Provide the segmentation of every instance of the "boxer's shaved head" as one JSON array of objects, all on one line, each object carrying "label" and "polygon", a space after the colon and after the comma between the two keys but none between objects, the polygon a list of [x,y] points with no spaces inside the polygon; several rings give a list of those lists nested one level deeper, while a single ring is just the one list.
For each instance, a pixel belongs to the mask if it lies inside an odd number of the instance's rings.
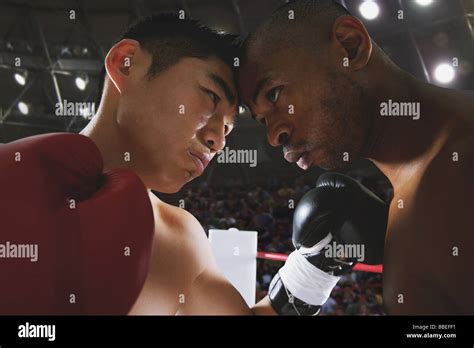
[{"label": "boxer's shaved head", "polygon": [[[336,18],[342,15],[351,15],[344,7],[333,1],[321,0],[310,0],[308,1],[291,1],[280,7],[265,21],[254,32],[250,33],[244,43],[246,50],[258,50],[269,55],[275,52],[281,47],[298,47],[306,49],[316,53],[324,48],[330,41],[332,30],[332,26]],[[295,16],[294,21],[288,18],[292,15],[291,10]]]},{"label": "boxer's shaved head", "polygon": [[240,86],[242,100],[250,109],[253,117],[267,126],[268,142],[275,146],[282,146],[287,160],[299,163],[300,167],[307,168],[315,165],[333,169],[345,166],[345,153],[352,160],[361,155],[370,144],[373,124],[368,115],[370,104],[368,89],[369,62],[374,52],[372,42],[362,23],[339,4],[331,0],[294,0],[279,8],[247,37],[243,45],[245,51],[240,74]]}]

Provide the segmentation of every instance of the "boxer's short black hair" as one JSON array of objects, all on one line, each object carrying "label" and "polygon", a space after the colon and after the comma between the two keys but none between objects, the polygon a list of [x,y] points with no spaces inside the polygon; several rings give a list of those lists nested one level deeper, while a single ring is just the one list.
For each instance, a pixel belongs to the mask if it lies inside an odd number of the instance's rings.
[{"label": "boxer's short black hair", "polygon": [[[143,49],[152,55],[152,62],[148,72],[148,77],[151,79],[176,63],[183,58],[190,57],[204,59],[212,57],[216,57],[220,59],[230,66],[235,74],[234,59],[239,56],[239,48],[234,35],[226,35],[220,34],[209,28],[201,24],[199,21],[191,19],[180,19],[177,13],[160,13],[139,20],[130,26],[116,42],[125,39],[132,39],[138,41]],[[101,101],[106,71],[104,66],[100,74],[97,104]]]},{"label": "boxer's short black hair", "polygon": [[281,49],[287,49],[291,47],[301,47],[310,52],[315,52],[324,47],[324,42],[329,42],[332,32],[332,27],[336,19],[341,16],[350,14],[344,7],[335,1],[331,0],[292,0],[277,9],[251,33],[247,37],[243,44],[243,49],[248,50],[257,46],[258,50],[267,54],[272,54]]}]

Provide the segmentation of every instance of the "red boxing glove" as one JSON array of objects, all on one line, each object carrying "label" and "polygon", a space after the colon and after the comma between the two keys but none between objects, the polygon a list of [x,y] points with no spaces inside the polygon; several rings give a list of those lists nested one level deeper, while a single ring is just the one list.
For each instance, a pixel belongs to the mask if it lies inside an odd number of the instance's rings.
[{"label": "red boxing glove", "polygon": [[123,169],[103,174],[103,164],[99,150],[89,138],[76,134],[57,133],[31,137],[0,146],[0,315],[49,315],[94,314],[124,315],[128,313],[137,299],[146,279],[151,254],[154,226],[153,212],[147,191],[142,182],[133,172]]}]

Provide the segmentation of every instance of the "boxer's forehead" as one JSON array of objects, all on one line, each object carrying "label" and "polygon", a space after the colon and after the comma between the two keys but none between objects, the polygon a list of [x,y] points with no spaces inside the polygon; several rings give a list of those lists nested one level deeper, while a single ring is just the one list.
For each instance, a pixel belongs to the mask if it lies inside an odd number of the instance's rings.
[{"label": "boxer's forehead", "polygon": [[320,75],[326,58],[321,55],[316,55],[301,48],[288,49],[288,48],[281,47],[275,51],[262,53],[262,51],[247,52],[245,61],[239,73],[239,92],[241,96],[243,104],[250,106],[256,100],[259,93],[267,87],[272,88],[278,84],[297,84],[299,88],[304,88],[321,84]]},{"label": "boxer's forehead", "polygon": [[192,58],[188,57],[182,59],[177,63],[178,67],[184,69],[183,72],[187,76],[194,76],[201,81],[205,80],[212,84],[221,91],[230,105],[235,105],[238,99],[234,76],[232,70],[225,62],[218,58],[212,57],[202,59],[200,58]]},{"label": "boxer's forehead", "polygon": [[239,92],[242,98],[243,104],[250,106],[255,100],[259,93],[269,85],[288,78],[289,72],[290,71],[286,55],[276,53],[271,55],[253,55],[247,59],[239,74]]},{"label": "boxer's forehead", "polygon": [[180,61],[176,64],[189,72],[193,72],[193,74],[201,77],[205,76],[209,72],[219,77],[224,80],[227,84],[235,89],[235,84],[233,74],[231,68],[224,62],[221,59],[213,57],[204,58],[187,57],[180,59]]}]

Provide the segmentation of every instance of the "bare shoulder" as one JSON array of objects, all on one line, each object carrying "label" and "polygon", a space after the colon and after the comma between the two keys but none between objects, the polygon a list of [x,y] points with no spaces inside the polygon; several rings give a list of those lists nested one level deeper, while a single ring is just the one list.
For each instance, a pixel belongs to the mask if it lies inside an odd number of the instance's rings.
[{"label": "bare shoulder", "polygon": [[417,207],[420,212],[425,212],[423,219],[428,221],[431,220],[435,225],[433,226],[434,230],[443,228],[452,231],[449,233],[463,233],[468,231],[471,220],[471,216],[474,206],[474,183],[472,179],[474,175],[474,133],[469,134],[470,130],[466,130],[466,134],[460,134],[451,141],[449,141],[439,153],[431,162],[426,169],[417,191]]},{"label": "bare shoulder", "polygon": [[474,235],[472,231],[472,213],[474,209],[474,183],[472,179],[474,175],[474,155],[472,139],[468,139],[461,136],[450,141],[431,162],[426,169],[415,196],[412,219],[414,229],[418,237],[416,241],[423,259],[429,261],[429,274],[424,275],[430,279],[430,284],[436,284],[440,297],[445,299],[449,298],[450,308],[448,313],[474,314],[474,302],[472,298],[472,294],[474,283],[464,276],[474,272],[474,267],[470,257],[474,252]]},{"label": "bare shoulder", "polygon": [[[418,228],[423,239],[434,246],[429,248],[433,254],[428,256],[445,262],[445,268],[449,265],[459,270],[464,269],[466,265],[473,265],[466,257],[474,252],[474,236],[472,232],[472,213],[474,209],[474,158],[473,133],[467,126],[466,129],[455,134],[451,139],[433,159],[426,169],[417,191],[414,210]],[[453,258],[453,253],[459,255]]]},{"label": "bare shoulder", "polygon": [[430,245],[425,249],[425,253],[432,252],[430,256],[436,260],[451,259],[453,248],[458,247],[465,251],[464,255],[474,252],[474,236],[472,232],[472,214],[474,207],[474,156],[473,136],[464,136],[468,134],[466,129],[466,134],[458,133],[452,137],[426,167],[415,193],[410,211],[409,218],[419,240]]},{"label": "bare shoulder", "polygon": [[192,214],[181,208],[170,205],[160,200],[155,197],[152,201],[155,214],[155,244],[159,245],[161,242],[162,248],[162,252],[172,254],[171,258],[189,259],[198,274],[206,267],[211,255],[211,249],[206,235],[200,223]]},{"label": "bare shoulder", "polygon": [[427,169],[425,174],[427,183],[435,185],[442,184],[441,190],[441,194],[456,198],[456,194],[462,197],[468,197],[473,198],[472,194],[473,184],[472,178],[474,173],[474,129],[467,123],[463,122],[451,135],[449,139],[438,154],[433,159]]},{"label": "bare shoulder", "polygon": [[197,242],[207,240],[204,230],[198,220],[190,213],[184,209],[168,204],[160,200],[154,204],[162,224],[167,227],[174,230],[176,237],[187,239]]},{"label": "bare shoulder", "polygon": [[197,219],[185,210],[166,204],[151,193],[149,195],[154,212],[155,226],[152,254],[149,265],[148,274],[145,284],[131,314],[175,314],[180,306],[183,296],[187,297],[194,282],[203,272],[212,258],[211,250],[204,231]]}]

